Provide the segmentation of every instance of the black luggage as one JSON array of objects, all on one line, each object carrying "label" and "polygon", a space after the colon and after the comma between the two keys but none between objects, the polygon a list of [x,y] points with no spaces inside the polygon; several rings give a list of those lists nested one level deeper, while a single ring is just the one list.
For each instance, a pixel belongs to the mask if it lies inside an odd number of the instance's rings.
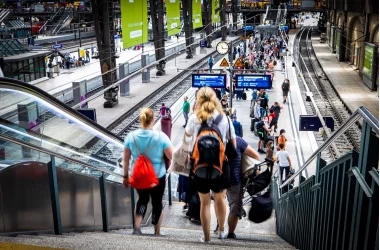
[{"label": "black luggage", "polygon": [[256,118],[252,118],[251,121],[250,131],[254,132],[255,130],[255,128]]},{"label": "black luggage", "polygon": [[186,214],[186,216],[188,216],[190,221],[192,219],[200,222],[200,199],[198,194],[196,193],[190,198],[188,210]]},{"label": "black luggage", "polygon": [[250,220],[255,223],[260,223],[265,221],[270,218],[272,213],[273,207],[272,198],[270,192],[267,192],[262,195],[256,197],[252,197],[251,208],[249,212],[249,217],[248,215],[249,220]]},{"label": "black luggage", "polygon": [[245,100],[247,99],[247,96],[246,92],[243,92],[242,95],[242,99]]}]

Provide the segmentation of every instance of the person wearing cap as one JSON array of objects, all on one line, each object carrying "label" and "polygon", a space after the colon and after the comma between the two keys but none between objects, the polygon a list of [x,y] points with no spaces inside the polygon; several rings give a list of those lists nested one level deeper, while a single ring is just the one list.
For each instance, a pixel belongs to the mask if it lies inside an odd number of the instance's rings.
[{"label": "person wearing cap", "polygon": [[237,122],[237,118],[236,115],[232,115],[231,117],[232,119],[232,123],[234,127],[236,136],[243,137],[243,131],[241,123],[238,120]]}]

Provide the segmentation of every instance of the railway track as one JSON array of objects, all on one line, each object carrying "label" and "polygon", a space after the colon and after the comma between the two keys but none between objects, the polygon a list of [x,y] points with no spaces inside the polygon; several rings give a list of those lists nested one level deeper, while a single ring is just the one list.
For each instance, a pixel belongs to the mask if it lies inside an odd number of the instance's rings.
[{"label": "railway track", "polygon": [[[334,129],[336,129],[342,125],[350,116],[351,112],[345,105],[334,88],[332,84],[325,75],[323,70],[317,59],[311,43],[313,27],[306,27],[299,32],[296,38],[296,43],[294,47],[294,53],[308,87],[313,94],[317,106],[323,116],[331,116],[334,120]],[[334,151],[332,147],[322,153],[322,157],[325,161],[330,162],[351,150],[359,150],[360,145],[361,131],[358,125],[353,125],[346,133],[336,140],[335,144],[337,149],[339,152]],[[308,114],[316,115],[316,111],[311,102],[306,102],[305,105]],[[325,141],[327,137],[317,132],[314,132],[318,145],[320,145]],[[306,92],[306,89],[303,84],[300,84],[301,91]],[[300,83],[302,81],[298,75]]]}]

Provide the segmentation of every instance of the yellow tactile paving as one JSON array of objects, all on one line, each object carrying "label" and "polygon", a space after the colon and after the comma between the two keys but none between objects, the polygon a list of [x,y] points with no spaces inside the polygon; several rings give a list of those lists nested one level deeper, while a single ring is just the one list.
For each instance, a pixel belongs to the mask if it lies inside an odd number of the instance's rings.
[{"label": "yellow tactile paving", "polygon": [[29,245],[20,244],[10,243],[0,243],[0,250],[65,250],[62,248],[57,248],[45,247]]}]

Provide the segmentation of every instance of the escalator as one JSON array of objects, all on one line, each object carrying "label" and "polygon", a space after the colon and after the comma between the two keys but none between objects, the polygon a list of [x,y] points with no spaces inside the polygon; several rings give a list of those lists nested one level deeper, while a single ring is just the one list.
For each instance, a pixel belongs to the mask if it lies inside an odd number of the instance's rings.
[{"label": "escalator", "polygon": [[[9,98],[24,100],[12,106],[18,112],[10,116],[0,114],[0,198],[0,234],[10,235],[24,233],[54,232],[58,234],[65,232],[89,230],[102,230],[106,231],[112,228],[124,228],[132,226],[135,191],[126,189],[121,185],[123,172],[118,162],[114,162],[106,158],[97,156],[98,151],[107,147],[110,155],[121,157],[123,148],[123,140],[112,133],[43,91],[31,85],[16,80],[5,78],[0,78],[0,103]],[[38,113],[48,113],[51,117],[47,121],[40,123],[41,117]]]}]

